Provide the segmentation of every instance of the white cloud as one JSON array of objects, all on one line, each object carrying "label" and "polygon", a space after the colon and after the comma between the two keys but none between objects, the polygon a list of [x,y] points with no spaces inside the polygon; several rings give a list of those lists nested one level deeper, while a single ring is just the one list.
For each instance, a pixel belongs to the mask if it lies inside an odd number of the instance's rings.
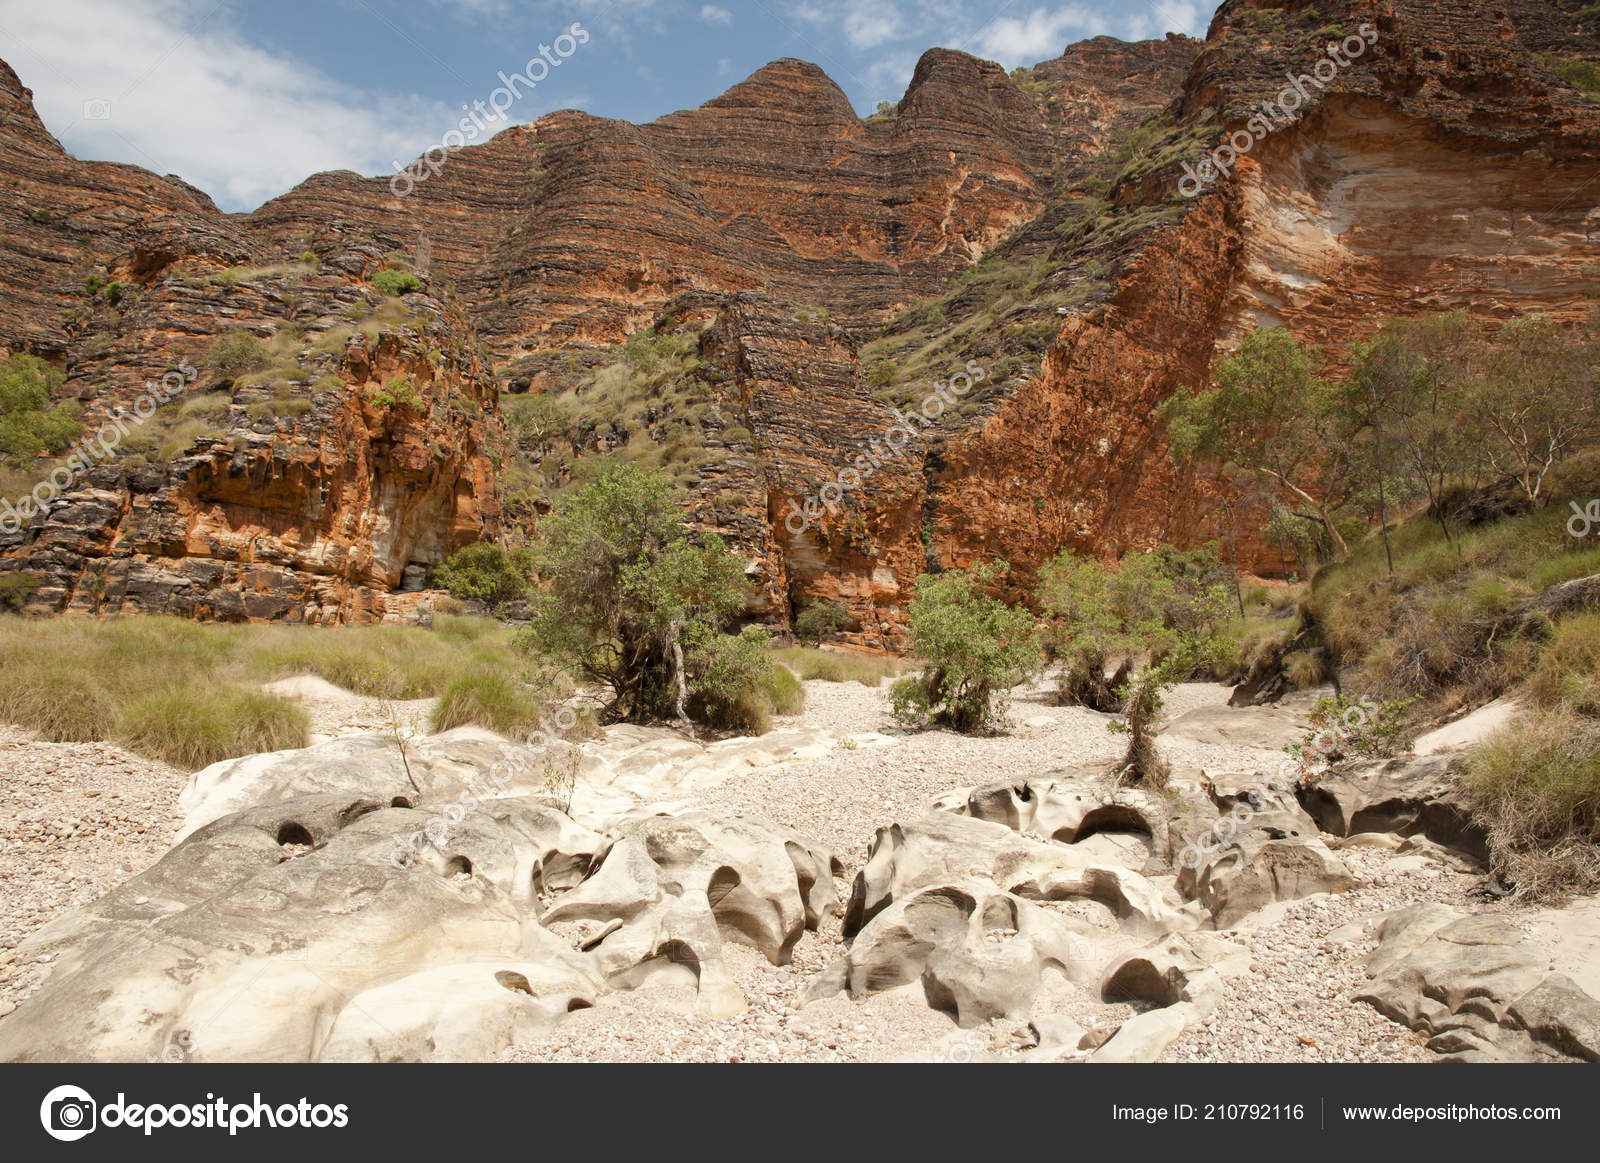
[{"label": "white cloud", "polygon": [[981,31],[972,43],[974,52],[998,61],[1006,66],[1031,65],[1041,60],[1059,56],[1069,42],[1108,33],[1110,28],[1099,14],[1079,5],[1068,5],[1054,10],[1039,8],[1022,17],[1007,17],[994,21]]},{"label": "white cloud", "polygon": [[1170,31],[1203,38],[1207,30],[1206,23],[1196,4],[1180,0],[1160,0],[1151,12],[1130,16],[1126,22],[1126,38],[1133,41],[1160,38]]},{"label": "white cloud", "polygon": [[[252,44],[232,21],[233,5],[212,0],[0,0],[0,51],[32,89],[45,123],[77,156],[131,162],[160,173],[175,173],[210,193],[226,209],[247,209],[281,193],[320,169],[351,169],[370,174],[391,173],[391,161],[409,162],[458,123],[461,103],[486,98],[497,83],[491,70],[519,62],[491,60],[465,78],[449,71],[453,101],[364,88],[313,68],[288,53]],[[600,41],[635,66],[652,64],[654,48],[692,15],[713,26],[738,21],[778,43],[793,39],[863,101],[899,95],[922,51],[941,44],[999,60],[1008,67],[1054,57],[1071,41],[1117,29],[1139,38],[1174,31],[1203,35],[1210,0],[1123,0],[1118,6],[1045,0],[1000,10],[1000,18],[984,24],[994,6],[965,0],[763,0],[750,11],[696,0],[538,0],[531,7],[582,19]],[[528,0],[431,0],[440,19],[494,20],[510,5],[526,13]],[[513,119],[530,120],[553,108],[586,105],[588,100],[553,83],[509,110]],[[109,118],[85,118],[85,101],[109,101]],[[733,62],[711,58],[704,64],[726,78]],[[406,72],[397,68],[383,84],[407,85]],[[446,68],[422,56],[422,68]]]},{"label": "white cloud", "polygon": [[[914,6],[895,6],[869,0],[768,0],[761,5],[817,29],[838,30],[851,49],[868,50],[891,44],[913,53],[939,45],[962,49],[1013,66],[1055,57],[1071,42],[1096,36],[1119,34],[1131,40],[1159,37],[1169,31],[1203,37],[1212,4],[1207,0],[1124,0],[1117,4],[1081,2],[1049,4],[1027,10],[1018,5],[971,4],[968,0],[922,0]],[[878,63],[867,71],[874,81],[904,71]],[[989,19],[989,8],[998,8],[998,17]]]},{"label": "white cloud", "polygon": [[916,34],[917,29],[908,25],[902,14],[894,5],[878,0],[837,0],[824,4],[802,0],[776,10],[820,29],[841,30],[845,41],[855,49],[870,49],[893,40]]},{"label": "white cloud", "polygon": [[816,25],[822,25],[832,22],[835,18],[834,14],[814,4],[802,2],[791,6],[790,12],[793,16],[805,22]]},{"label": "white cloud", "polygon": [[[368,174],[391,173],[393,161],[408,162],[433,144],[463,116],[454,105],[409,94],[385,94],[359,89],[317,72],[303,62],[249,45],[212,0],[123,0],[115,6],[88,0],[0,0],[0,37],[8,61],[35,92],[35,103],[48,128],[78,157],[130,162],[160,174],[174,173],[211,194],[223,209],[250,209],[321,170],[352,169]],[[551,93],[548,105],[527,99],[510,109],[512,120],[531,120],[555,104],[571,105],[570,96]],[[482,92],[463,93],[462,102],[487,98],[497,81],[483,77]],[[106,101],[108,117],[85,117],[85,102]]]},{"label": "white cloud", "polygon": [[1189,0],[1161,0],[1155,6],[1155,18],[1158,33],[1177,32],[1196,37],[1203,37],[1207,31],[1208,23],[1201,11],[1201,6]]},{"label": "white cloud", "polygon": [[864,80],[870,86],[870,92],[880,95],[876,99],[898,100],[909,84],[920,56],[918,51],[905,51],[886,54],[873,62],[868,68]]},{"label": "white cloud", "polygon": [[852,47],[859,49],[871,49],[902,35],[902,20],[899,11],[891,5],[882,4],[874,0],[865,0],[861,4],[851,7],[843,16],[843,30],[846,38]]}]

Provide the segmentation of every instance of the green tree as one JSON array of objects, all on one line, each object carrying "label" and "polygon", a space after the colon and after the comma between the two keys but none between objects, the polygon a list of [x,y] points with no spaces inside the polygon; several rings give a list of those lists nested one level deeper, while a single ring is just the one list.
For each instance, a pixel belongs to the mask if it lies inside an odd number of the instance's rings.
[{"label": "green tree", "polygon": [[[1494,336],[1484,336],[1462,311],[1402,321],[1388,320],[1372,340],[1351,345],[1348,405],[1362,427],[1362,440],[1353,443],[1355,460],[1370,462],[1358,475],[1376,483],[1381,512],[1385,489],[1396,488],[1399,501],[1423,496],[1445,536],[1460,545],[1463,524],[1450,511],[1450,496],[1475,493],[1488,480],[1512,483],[1535,508],[1545,503],[1545,478],[1568,454],[1600,437],[1600,388],[1593,373],[1599,345],[1593,327],[1568,330],[1542,314],[1513,319]],[[1369,443],[1376,455],[1367,457],[1361,449]]]},{"label": "green tree", "polygon": [[[1282,575],[1288,580],[1309,575],[1307,560],[1311,552],[1312,540],[1307,536],[1304,520],[1280,503],[1275,503],[1268,509],[1267,518],[1261,529],[1262,535],[1279,546]],[[1291,551],[1295,557],[1296,569],[1291,572],[1289,558]]]},{"label": "green tree", "polygon": [[[1148,656],[1155,666],[1178,657],[1177,678],[1187,677],[1195,668],[1214,659],[1222,647],[1221,633],[1230,618],[1231,572],[1211,545],[1185,553],[1166,545],[1145,554],[1129,555],[1115,571],[1098,561],[1067,550],[1041,569],[1037,600],[1048,621],[1044,639],[1051,653],[1066,660],[1060,686],[1062,701],[1113,712],[1129,704],[1128,681],[1140,656]],[[1116,674],[1107,678],[1106,669],[1116,659]]]},{"label": "green tree", "polygon": [[907,724],[941,722],[964,734],[993,730],[1003,721],[1011,687],[1031,673],[1039,658],[1034,619],[1026,610],[1010,607],[988,592],[1010,571],[1006,563],[994,562],[969,570],[919,576],[909,609],[910,633],[915,653],[927,662],[922,674],[898,681],[891,690],[894,717]]},{"label": "green tree", "polygon": [[566,432],[572,423],[572,418],[549,392],[512,398],[514,402],[504,406],[509,425],[516,436],[540,443]]},{"label": "green tree", "polygon": [[1352,438],[1359,425],[1343,389],[1324,378],[1322,353],[1299,342],[1284,329],[1260,329],[1247,336],[1238,352],[1218,363],[1212,388],[1181,390],[1160,407],[1160,414],[1166,423],[1174,456],[1181,461],[1236,465],[1318,520],[1340,559],[1349,557],[1349,548],[1334,516],[1349,486],[1352,467]]},{"label": "green tree", "polygon": [[850,625],[854,619],[845,607],[834,601],[823,599],[810,602],[794,619],[794,631],[796,636],[803,641],[818,643]]},{"label": "green tree", "polygon": [[717,636],[746,605],[744,562],[713,535],[693,540],[682,525],[682,513],[669,480],[631,465],[618,465],[561,500],[540,525],[534,560],[547,585],[536,600],[533,620],[524,640],[529,646],[554,653],[588,681],[604,685],[612,695],[604,713],[609,720],[687,719],[694,675],[708,673],[703,655],[722,648]]},{"label": "green tree", "polygon": [[[1133,643],[1113,595],[1110,570],[1100,561],[1067,550],[1041,568],[1037,599],[1047,622],[1043,640],[1048,655],[1065,661],[1058,688],[1062,702],[1105,712],[1121,709],[1123,688],[1133,664]],[[1114,676],[1108,677],[1107,669],[1113,658],[1121,658]]]},{"label": "green tree", "polygon": [[1591,334],[1572,334],[1546,315],[1531,315],[1512,320],[1503,327],[1482,359],[1483,371],[1470,398],[1470,407],[1486,428],[1485,456],[1496,473],[1515,484],[1534,507],[1544,505],[1543,487],[1546,477],[1570,452],[1600,435],[1600,404],[1594,367],[1599,347]]},{"label": "green tree", "polygon": [[52,405],[52,395],[64,382],[64,372],[46,361],[27,354],[15,354],[0,363],[0,460],[21,466],[43,453],[62,453],[77,439],[81,430],[76,402],[67,401]]},{"label": "green tree", "polygon": [[466,547],[436,565],[432,572],[433,584],[444,589],[457,599],[485,601],[495,605],[525,597],[529,592],[532,570],[532,553],[525,548],[508,551],[495,544],[485,542]]},{"label": "green tree", "polygon": [[1460,311],[1403,321],[1388,320],[1372,340],[1352,345],[1350,363],[1358,391],[1370,401],[1370,421],[1379,426],[1375,446],[1386,443],[1387,456],[1377,456],[1386,475],[1390,464],[1401,481],[1397,502],[1424,497],[1447,539],[1458,540],[1460,530],[1452,530],[1446,503],[1450,488],[1461,483],[1475,483],[1484,466],[1479,417],[1462,410],[1470,394],[1473,334],[1465,313]]}]

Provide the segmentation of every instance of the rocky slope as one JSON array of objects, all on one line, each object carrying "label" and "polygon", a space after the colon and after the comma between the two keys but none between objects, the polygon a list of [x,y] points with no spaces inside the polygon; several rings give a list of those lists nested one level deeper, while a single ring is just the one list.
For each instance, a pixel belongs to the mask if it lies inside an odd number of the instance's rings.
[{"label": "rocky slope", "polygon": [[[1369,334],[1382,316],[1461,306],[1491,322],[1524,311],[1585,311],[1593,226],[1587,185],[1600,157],[1600,107],[1552,69],[1560,59],[1600,55],[1600,23],[1576,0],[1229,0],[1203,41],[1089,41],[1016,76],[957,52],[929,51],[893,116],[861,119],[815,65],[778,60],[709,104],[640,127],[564,111],[459,152],[422,182],[321,174],[249,215],[223,215],[179,180],[69,158],[41,125],[16,75],[1,71],[0,332],[8,348],[58,360],[92,424],[183,359],[200,368],[219,333],[249,329],[282,357],[264,386],[201,372],[207,424],[170,422],[142,464],[98,468],[41,521],[0,538],[0,561],[32,579],[31,607],[169,608],[215,617],[346,619],[406,616],[428,566],[459,545],[498,533],[511,480],[541,482],[508,511],[512,536],[527,530],[584,456],[694,445],[686,483],[696,524],[719,529],[750,556],[762,616],[779,625],[807,601],[831,596],[853,610],[860,644],[894,648],[917,571],[997,555],[1013,562],[1019,588],[1064,544],[1106,554],[1217,535],[1216,481],[1186,477],[1168,460],[1153,408],[1180,386],[1202,382],[1217,355],[1257,323],[1284,323],[1311,340],[1339,344]],[[499,405],[536,396],[583,399],[627,335],[658,325],[693,342],[692,386],[711,403],[690,413],[665,396],[627,423],[505,434]],[[1185,171],[1347,38],[1373,43],[1340,67],[1201,198],[1179,191]],[[791,515],[903,422],[907,448],[805,523]],[[416,271],[420,292],[387,301],[369,282],[383,265]],[[426,386],[425,406],[373,405],[399,375]],[[955,394],[949,377],[969,369],[979,387]]]}]

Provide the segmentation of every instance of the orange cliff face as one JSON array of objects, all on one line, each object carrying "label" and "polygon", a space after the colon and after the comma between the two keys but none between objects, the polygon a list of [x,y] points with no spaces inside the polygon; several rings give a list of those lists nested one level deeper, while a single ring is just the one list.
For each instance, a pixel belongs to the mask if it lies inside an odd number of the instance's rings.
[{"label": "orange cliff face", "polygon": [[[62,396],[80,403],[86,439],[100,441],[92,467],[67,484],[44,512],[17,530],[0,523],[0,567],[25,579],[29,610],[168,612],[205,618],[331,622],[399,617],[417,602],[427,565],[499,528],[491,453],[502,437],[495,387],[462,311],[427,294],[387,301],[361,278],[382,260],[372,251],[321,244],[320,257],[298,261],[315,244],[302,238],[291,260],[255,237],[244,219],[223,215],[198,191],[128,166],[74,162],[44,130],[15,74],[0,66],[0,273],[0,321],[9,351],[40,355],[65,368]],[[262,344],[259,368],[227,377],[206,364],[219,335],[249,334]],[[53,467],[43,461],[34,472],[8,474],[12,506]],[[151,386],[175,385],[175,398],[148,417]],[[405,401],[385,402],[402,376],[410,386]]]},{"label": "orange cliff face", "polygon": [[[499,415],[500,391],[563,392],[629,333],[657,324],[697,335],[697,380],[713,405],[696,423],[705,454],[687,481],[689,521],[726,537],[749,561],[753,616],[781,628],[809,601],[838,600],[857,619],[844,639],[874,650],[904,646],[905,606],[919,571],[1004,557],[1020,595],[1041,563],[1066,546],[1107,556],[1220,535],[1219,486],[1170,462],[1155,409],[1179,387],[1204,383],[1216,359],[1254,326],[1279,323],[1328,346],[1367,336],[1385,315],[1462,307],[1492,322],[1534,309],[1570,316],[1587,309],[1600,108],[1551,73],[1545,56],[1595,54],[1595,24],[1558,0],[1321,0],[1320,4],[1234,0],[1219,10],[1206,41],[1084,42],[1018,78],[958,52],[929,51],[894,116],[858,119],[840,89],[808,63],[779,60],[709,104],[640,127],[566,111],[459,152],[402,198],[387,179],[323,173],[249,215],[222,215],[196,190],[130,167],[74,162],[45,131],[15,75],[2,71],[0,327],[7,348],[55,359],[93,423],[183,359],[203,371],[171,416],[71,489],[43,520],[0,538],[0,566],[33,579],[32,609],[170,610],[203,617],[356,620],[409,617],[429,566],[463,544],[536,525],[537,510],[502,520],[504,463],[520,452]],[[1377,41],[1199,199],[1179,193],[1183,171],[1315,63],[1330,36],[1370,25]],[[793,515],[903,419],[895,413],[971,363],[983,385],[803,522]],[[269,366],[231,379],[205,366],[218,335],[251,332],[270,348]],[[399,255],[423,275],[422,291],[393,300],[372,288],[371,274]],[[878,375],[887,351],[926,378],[890,390]],[[1243,564],[1267,571],[1279,558],[1243,530]],[[116,305],[85,290],[90,273],[132,289]],[[574,439],[575,455],[607,455],[626,436]],[[653,419],[630,439],[668,441]]]},{"label": "orange cliff face", "polygon": [[[951,440],[933,489],[940,556],[949,563],[1002,555],[1016,565],[1019,592],[1034,569],[1063,545],[1106,556],[1223,536],[1225,515],[1209,480],[1187,481],[1167,456],[1154,409],[1179,386],[1204,384],[1213,361],[1256,326],[1287,326],[1305,340],[1334,347],[1370,335],[1384,317],[1461,308],[1495,323],[1531,311],[1572,319],[1589,312],[1597,247],[1595,174],[1600,160],[1600,107],[1550,74],[1537,53],[1595,51],[1597,21],[1578,21],[1571,4],[1431,1],[1320,3],[1308,30],[1294,24],[1307,5],[1225,3],[1183,88],[1182,116],[1212,109],[1229,132],[1316,63],[1324,25],[1354,35],[1366,23],[1378,49],[1345,69],[1296,122],[1259,141],[1228,178],[1194,203],[1180,224],[1152,232],[1105,305],[1065,322],[1037,377],[1016,391],[982,425]],[[1268,575],[1281,569],[1279,553],[1241,530],[1241,564]],[[1170,197],[1177,173],[1154,192]]]}]

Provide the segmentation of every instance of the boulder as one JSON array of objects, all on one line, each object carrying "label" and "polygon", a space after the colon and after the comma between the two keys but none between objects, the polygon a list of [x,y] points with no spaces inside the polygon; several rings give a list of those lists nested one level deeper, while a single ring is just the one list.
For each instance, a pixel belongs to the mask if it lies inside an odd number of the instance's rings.
[{"label": "boulder", "polygon": [[544,936],[537,960],[507,959],[473,962],[426,970],[357,994],[340,1012],[315,1057],[321,1062],[467,1062],[493,1060],[510,1047],[543,1036],[571,1011],[591,1006],[607,988],[592,966],[552,936]]},{"label": "boulder", "polygon": [[1036,1049],[1040,1051],[1077,1051],[1083,1048],[1085,1041],[1091,1037],[1089,1031],[1076,1020],[1061,1014],[1046,1014],[1035,1017],[1029,1026],[1029,1034]]},{"label": "boulder", "polygon": [[1155,848],[1166,835],[1169,810],[1161,796],[1135,788],[1109,788],[1103,764],[1086,769],[1070,770],[1035,779],[985,785],[969,792],[964,803],[950,806],[959,814],[1004,825],[1013,831],[1070,846],[1102,833],[1135,833],[1147,838]]},{"label": "boulder", "polygon": [[1445,725],[1417,737],[1413,742],[1412,751],[1419,756],[1428,756],[1461,750],[1474,744],[1508,725],[1526,709],[1520,699],[1508,696],[1494,700]]},{"label": "boulder", "polygon": [[[512,741],[477,727],[462,727],[436,736],[408,740],[403,755],[395,738],[381,734],[336,739],[303,749],[250,756],[218,763],[192,776],[179,801],[187,815],[179,839],[223,816],[258,804],[316,794],[358,794],[385,802],[437,803],[466,797],[474,801],[509,796],[543,796],[555,803],[545,784],[549,757],[565,762],[567,743]],[[813,730],[775,732],[757,739],[729,739],[705,745],[672,730],[624,725],[609,728],[603,739],[580,743],[576,785],[563,811],[584,828],[612,833],[640,818],[687,810],[691,792],[755,767],[819,757],[832,750],[837,740],[832,732]],[[894,744],[887,736],[857,737],[871,746]]]},{"label": "boulder", "polygon": [[849,940],[892,902],[924,887],[980,879],[1028,900],[1096,899],[1109,906],[1132,932],[1150,934],[1194,926],[1194,922],[1169,904],[1154,883],[1129,869],[1092,863],[1093,857],[1067,846],[1024,839],[1004,825],[933,811],[917,819],[879,830],[869,849],[868,860],[854,880],[844,922],[844,934]]},{"label": "boulder", "polygon": [[1458,777],[1460,756],[1441,754],[1370,762],[1343,766],[1300,789],[1300,802],[1322,831],[1342,837],[1365,833],[1384,833],[1405,836],[1421,835],[1437,843],[1461,851],[1480,861],[1488,859],[1487,840],[1481,827],[1474,823]]},{"label": "boulder", "polygon": [[1169,1046],[1206,1015],[1190,1002],[1178,1004],[1140,1014],[1124,1023],[1107,1041],[1091,1054],[1088,1060],[1095,1063],[1147,1063],[1157,1061]]},{"label": "boulder", "polygon": [[1559,973],[1550,973],[1536,986],[1508,1006],[1502,1023],[1524,1032],[1535,1042],[1573,1059],[1600,1063],[1600,1002],[1585,992],[1571,979]]},{"label": "boulder", "polygon": [[1154,1062],[1187,1030],[1213,1013],[1224,997],[1224,977],[1247,971],[1250,961],[1247,949],[1209,933],[1171,934],[1124,957],[1107,972],[1099,992],[1106,1002],[1141,1002],[1159,1007],[1138,1015],[1121,1026],[1089,1059],[1095,1062]]},{"label": "boulder", "polygon": [[1162,738],[1183,739],[1211,745],[1258,749],[1282,757],[1285,745],[1304,739],[1311,729],[1304,699],[1289,698],[1277,705],[1238,704],[1200,707],[1172,719],[1162,732]]},{"label": "boulder", "polygon": [[693,989],[695,1010],[711,1018],[731,1018],[746,1009],[746,999],[722,959],[722,930],[710,899],[701,889],[691,889],[664,898],[586,945],[607,982],[617,989],[638,989],[655,985],[682,986]]},{"label": "boulder", "polygon": [[1231,928],[1256,911],[1274,902],[1298,899],[1319,893],[1347,891],[1357,883],[1346,867],[1318,836],[1316,826],[1290,795],[1261,784],[1249,786],[1220,781],[1212,787],[1213,799],[1221,812],[1216,819],[1180,819],[1172,827],[1191,830],[1172,841],[1180,867],[1177,880],[1179,890],[1207,908],[1217,928]]},{"label": "boulder", "polygon": [[[535,1036],[607,991],[667,981],[692,985],[697,1009],[721,1018],[739,1012],[745,1000],[721,959],[725,937],[752,944],[781,964],[801,932],[837,908],[832,857],[789,830],[755,820],[658,817],[638,823],[609,843],[534,797],[512,794],[470,805],[394,807],[382,797],[324,794],[272,800],[199,826],[156,865],[105,897],[39,931],[23,948],[30,961],[48,955],[50,977],[28,1002],[0,1023],[0,1060],[144,1060],[179,1046],[191,1061],[464,1060],[496,1057],[507,1046]],[[605,924],[577,949],[548,926],[585,917]],[[427,759],[435,773],[448,771],[442,750]]]},{"label": "boulder", "polygon": [[808,1002],[845,990],[855,998],[920,982],[929,1006],[952,1014],[963,1028],[1003,1017],[1027,1018],[1050,970],[1083,986],[1097,981],[1107,959],[1132,942],[1121,935],[1069,918],[997,888],[991,881],[972,880],[920,889],[885,906],[856,936],[847,955],[813,985]]},{"label": "boulder", "polygon": [[595,874],[564,896],[543,916],[545,925],[584,919],[630,921],[670,899],[696,893],[705,899],[718,927],[727,938],[759,949],[774,964],[787,964],[794,945],[806,928],[815,929],[823,916],[839,911],[833,876],[843,872],[837,859],[794,831],[758,818],[722,818],[699,812],[679,816],[650,818],[632,825],[598,857]]},{"label": "boulder", "polygon": [[54,950],[51,976],[39,992],[0,1025],[0,1061],[142,1060],[181,1040],[191,1061],[310,1061],[353,997],[391,982],[466,961],[540,961],[551,949],[524,908],[530,887],[516,882],[516,870],[533,868],[539,851],[516,831],[482,821],[460,828],[447,853],[404,869],[392,860],[396,837],[424,823],[424,813],[322,797],[272,803],[224,818],[196,832],[148,871],[95,904],[44,929],[25,945],[30,954]]},{"label": "boulder", "polygon": [[1429,1035],[1428,1047],[1439,1054],[1477,1061],[1600,1060],[1600,1003],[1563,974],[1549,972],[1549,955],[1515,924],[1499,917],[1463,914],[1442,905],[1417,905],[1381,917],[1376,928],[1380,944],[1366,963],[1374,981],[1355,999],[1371,1005],[1392,1020]]},{"label": "boulder", "polygon": [[1223,975],[1212,966],[1219,961],[1248,959],[1244,946],[1214,938],[1203,944],[1203,935],[1171,934],[1126,956],[1109,970],[1100,987],[1100,996],[1107,1002],[1146,1002],[1161,1008],[1189,1002],[1200,1008],[1203,1016],[1213,1011],[1221,999]]},{"label": "boulder", "polygon": [[403,758],[396,740],[379,734],[336,739],[303,749],[254,755],[217,763],[191,776],[179,798],[186,819],[177,839],[181,841],[205,825],[241,810],[278,801],[314,795],[358,795],[383,802],[411,806],[425,801],[444,802],[469,793],[481,798],[542,792],[545,747],[516,744],[481,728],[463,727],[432,737],[408,741]]}]

